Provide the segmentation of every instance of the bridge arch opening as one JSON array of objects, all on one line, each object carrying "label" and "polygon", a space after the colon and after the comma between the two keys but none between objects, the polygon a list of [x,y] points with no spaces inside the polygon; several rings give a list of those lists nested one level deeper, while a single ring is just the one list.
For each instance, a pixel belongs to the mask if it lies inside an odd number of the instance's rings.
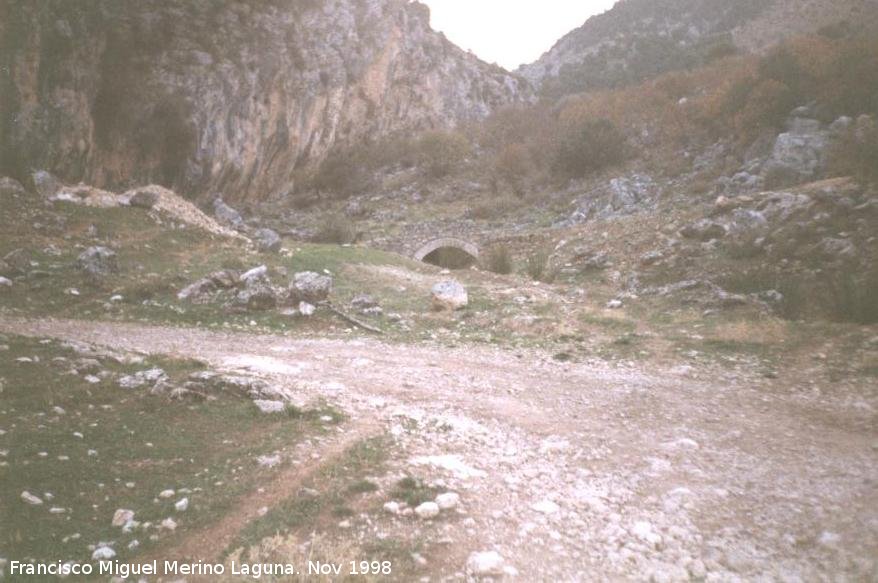
[{"label": "bridge arch opening", "polygon": [[464,250],[457,247],[440,247],[428,253],[421,261],[447,269],[465,269],[470,267],[476,263],[478,259]]},{"label": "bridge arch opening", "polygon": [[463,240],[451,238],[441,238],[429,242],[422,246],[414,255],[413,259],[448,269],[463,269],[468,268],[477,263],[479,255],[479,248],[473,243]]}]

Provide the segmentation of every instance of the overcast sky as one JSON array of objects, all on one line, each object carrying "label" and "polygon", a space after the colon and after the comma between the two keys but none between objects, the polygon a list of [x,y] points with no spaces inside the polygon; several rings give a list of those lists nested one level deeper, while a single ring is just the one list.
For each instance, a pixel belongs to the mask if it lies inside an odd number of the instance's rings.
[{"label": "overcast sky", "polygon": [[430,6],[432,27],[445,33],[447,38],[465,50],[471,50],[486,62],[495,62],[511,70],[521,64],[535,61],[566,33],[583,24],[591,16],[610,9],[616,0],[420,0]]}]

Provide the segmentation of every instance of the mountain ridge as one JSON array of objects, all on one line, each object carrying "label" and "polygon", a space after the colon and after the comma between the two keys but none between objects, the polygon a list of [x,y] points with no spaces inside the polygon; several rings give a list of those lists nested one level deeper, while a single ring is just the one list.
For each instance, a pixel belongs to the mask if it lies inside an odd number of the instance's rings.
[{"label": "mountain ridge", "polygon": [[0,117],[3,127],[0,149],[3,173],[24,179],[31,169],[48,169],[69,182],[82,181],[109,188],[154,181],[192,196],[218,192],[233,199],[263,198],[292,188],[302,167],[319,162],[332,148],[396,132],[451,127],[465,121],[480,119],[499,106],[528,98],[528,83],[459,49],[429,27],[429,9],[423,4],[397,0],[243,3],[195,1],[117,3],[108,1],[31,3],[6,0],[0,8],[0,38],[5,38],[0,79]]},{"label": "mountain ridge", "polygon": [[824,27],[836,25],[865,29],[878,21],[878,5],[868,0],[842,0],[836,3],[820,0],[740,0],[733,2],[719,0],[620,0],[612,9],[593,17],[563,37],[535,62],[519,67],[516,72],[541,88],[545,94],[554,97],[596,89],[611,88],[636,83],[665,72],[691,68],[731,53],[759,51],[792,35],[813,32]]}]

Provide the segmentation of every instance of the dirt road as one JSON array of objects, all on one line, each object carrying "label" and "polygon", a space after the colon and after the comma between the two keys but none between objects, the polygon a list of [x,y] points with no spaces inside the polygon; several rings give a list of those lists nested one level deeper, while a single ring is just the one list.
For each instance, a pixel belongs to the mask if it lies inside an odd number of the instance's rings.
[{"label": "dirt road", "polygon": [[[647,364],[629,367],[556,362],[541,354],[490,349],[387,345],[373,340],[309,340],[111,323],[0,318],[1,331],[95,343],[132,351],[198,357],[221,369],[248,370],[289,387],[303,401],[324,397],[344,409],[355,421],[381,425],[398,440],[396,467],[425,469],[462,496],[462,519],[433,526],[404,526],[433,543],[424,557],[437,577],[461,575],[470,552],[495,550],[506,560],[507,572],[527,581],[648,580],[878,581],[878,434],[874,386],[863,394],[840,394],[814,380],[766,379],[756,374],[680,367],[667,371]],[[365,537],[380,526],[366,526],[351,535]]]}]

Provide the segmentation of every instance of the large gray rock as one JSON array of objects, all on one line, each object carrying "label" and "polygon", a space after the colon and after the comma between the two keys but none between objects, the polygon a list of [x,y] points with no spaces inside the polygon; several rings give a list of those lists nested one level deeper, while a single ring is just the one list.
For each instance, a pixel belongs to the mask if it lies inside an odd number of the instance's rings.
[{"label": "large gray rock", "polygon": [[268,269],[266,265],[261,265],[244,272],[240,277],[240,282],[246,285],[260,280],[268,279]]},{"label": "large gray rock", "polygon": [[20,275],[25,273],[31,268],[29,254],[23,249],[19,248],[7,253],[0,264],[0,274],[8,276]]},{"label": "large gray rock", "polygon": [[214,207],[214,216],[220,223],[234,229],[240,229],[244,227],[244,222],[240,213],[228,205],[220,198],[216,198],[213,203]]},{"label": "large gray rock", "polygon": [[82,270],[93,276],[105,276],[119,271],[117,256],[116,252],[108,248],[100,246],[94,246],[87,249],[77,257],[77,266]]},{"label": "large gray rock", "polygon": [[129,200],[129,205],[133,207],[146,209],[148,210],[153,208],[159,201],[159,195],[157,192],[149,190],[139,190],[132,195]]},{"label": "large gray rock", "polygon": [[277,304],[277,294],[271,285],[265,281],[259,280],[250,284],[244,289],[238,292],[235,302],[239,305],[255,311],[273,309]]},{"label": "large gray rock", "polygon": [[431,291],[432,306],[434,310],[451,311],[462,309],[468,305],[468,293],[464,286],[455,280],[445,280],[434,285]]},{"label": "large gray rock", "polygon": [[271,229],[267,228],[262,228],[255,231],[252,236],[253,241],[255,242],[259,250],[265,252],[276,252],[280,250],[282,243],[282,241],[278,233]]},{"label": "large gray rock", "polygon": [[[254,200],[288,189],[304,165],[322,160],[327,153],[357,137],[365,140],[427,127],[446,127],[484,117],[503,105],[527,101],[533,92],[527,82],[458,48],[429,26],[429,9],[422,3],[399,0],[359,0],[252,2],[174,0],[173,1],[15,2],[15,31],[27,31],[26,37],[11,37],[12,16],[4,11],[3,76],[3,117],[16,120],[14,127],[4,126],[4,153],[14,151],[21,167],[63,168],[73,176],[106,175],[109,162],[101,144],[104,108],[92,107],[96,95],[113,96],[107,106],[120,108],[113,118],[113,160],[132,182],[171,178],[198,198],[209,192],[233,192],[236,200]],[[51,69],[27,75],[51,54]],[[124,97],[100,91],[102,87],[124,88]],[[74,31],[68,39],[57,31],[61,28]]]},{"label": "large gray rock", "polygon": [[63,184],[52,174],[44,170],[40,170],[35,172],[31,175],[31,179],[34,191],[43,198],[48,199],[54,196],[63,188]]},{"label": "large gray rock", "polygon": [[655,182],[648,175],[632,174],[627,176],[618,177],[601,184],[587,192],[580,194],[576,209],[569,218],[561,223],[565,225],[582,223],[594,219],[604,219],[631,213],[647,208],[656,200],[660,190]]},{"label": "large gray rock", "polygon": [[177,295],[177,300],[195,303],[204,303],[208,302],[212,295],[216,290],[216,286],[210,278],[202,278],[182,289]]},{"label": "large gray rock", "polygon": [[821,123],[817,120],[800,117],[792,117],[788,122],[788,131],[779,135],[776,140],[770,157],[763,166],[762,173],[766,187],[770,189],[782,188],[815,180],[820,177],[824,169],[830,140],[830,132],[822,127]]},{"label": "large gray rock", "polygon": [[182,289],[177,295],[178,300],[199,304],[212,301],[215,293],[219,290],[230,289],[236,287],[239,282],[239,276],[236,272],[229,270],[225,270],[212,273],[206,277],[198,280]]},{"label": "large gray rock", "polygon": [[295,273],[289,287],[290,300],[295,303],[304,302],[315,304],[327,300],[332,290],[333,281],[331,277],[313,272],[300,272]]},{"label": "large gray rock", "polygon": [[269,278],[267,267],[263,265],[248,271],[241,276],[240,280],[244,287],[236,296],[236,303],[251,310],[264,310],[273,308],[277,305],[278,295]]},{"label": "large gray rock", "polygon": [[742,170],[730,177],[722,177],[717,181],[715,193],[720,194],[726,194],[730,196],[735,196],[741,194],[758,192],[764,190],[765,181],[764,176],[757,174],[752,174],[746,170]]}]

